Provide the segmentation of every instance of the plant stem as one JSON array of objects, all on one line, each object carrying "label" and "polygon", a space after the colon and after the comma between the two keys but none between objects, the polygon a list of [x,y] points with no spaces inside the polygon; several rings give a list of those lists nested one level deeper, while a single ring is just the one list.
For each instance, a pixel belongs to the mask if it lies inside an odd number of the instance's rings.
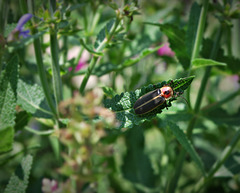
[{"label": "plant stem", "polygon": [[[56,106],[56,110],[58,117],[59,115],[58,108],[58,104],[59,104],[63,97],[61,96],[63,95],[62,90],[62,82],[60,74],[59,59],[58,53],[59,51],[57,36],[57,28],[55,24],[54,23],[51,27],[50,25],[50,46],[52,62],[51,66],[52,70],[52,76],[53,88]],[[54,0],[50,0],[50,11],[52,19],[55,19],[52,17],[54,17],[53,15],[56,8],[56,3]]]},{"label": "plant stem", "polygon": [[[52,66],[52,71],[53,79],[52,77],[53,85],[53,89],[56,102],[56,106],[57,108],[58,109],[58,105],[62,99],[62,82],[60,74],[59,59],[58,54],[59,50],[58,46],[57,35],[56,30],[52,29],[50,29],[50,47],[52,58],[52,63],[51,68]],[[57,109],[57,112],[59,111]]]},{"label": "plant stem", "polygon": [[23,128],[25,129],[25,130],[37,135],[51,135],[54,131],[54,130],[40,131],[33,129],[30,127],[27,126]]},{"label": "plant stem", "polygon": [[[35,38],[33,43],[34,45],[35,55],[37,63],[39,75],[40,79],[43,89],[46,99],[51,110],[52,111],[56,118],[58,118],[58,117],[53,100],[52,99],[50,90],[48,85],[47,78],[44,67],[43,62],[42,54],[41,49],[40,39],[39,38]],[[33,28],[32,31],[33,34],[35,34],[37,33],[37,29],[35,28]]]},{"label": "plant stem", "polygon": [[[200,15],[199,22],[198,26],[195,40],[192,53],[191,60],[191,65],[188,72],[188,76],[190,76],[191,75],[192,61],[196,58],[198,57],[201,44],[203,38],[203,34],[206,21],[207,14],[209,2],[208,0],[204,0]],[[189,89],[187,91],[187,99],[189,102],[191,108],[190,93],[190,86]]]},{"label": "plant stem", "polygon": [[[195,40],[192,54],[191,59],[192,60],[198,57],[202,39],[203,35],[204,28],[205,26],[208,8],[209,1],[208,0],[204,0],[203,5],[201,9],[200,19],[199,20],[197,32],[196,36],[196,40]],[[172,185],[173,183],[174,187],[171,187],[168,192],[171,193],[175,192],[181,172],[183,165],[185,157],[186,152],[184,148],[183,147],[180,153],[181,156],[178,157],[177,163],[178,163],[176,167],[175,174],[170,183]],[[195,115],[189,123],[187,130],[187,135],[189,139],[191,139],[192,131],[196,122],[197,119]],[[187,96],[188,101],[190,101],[190,91],[189,93],[188,91]],[[190,69],[188,75],[192,74]],[[200,102],[199,100],[199,106],[200,104],[201,100]],[[191,69],[191,65],[190,68]]]},{"label": "plant stem", "polygon": [[[209,2],[208,0],[204,0],[202,10],[201,8],[201,13],[200,15],[198,28],[197,30],[196,37],[194,45],[192,54],[191,59],[191,61],[198,57],[201,44],[203,36],[204,29],[206,21],[207,14]],[[189,74],[190,76],[190,73]]]},{"label": "plant stem", "polygon": [[[205,71],[204,77],[203,77],[202,81],[197,98],[195,105],[194,111],[197,115],[198,114],[203,97],[204,92],[208,81],[208,79],[210,76],[211,71],[212,67],[207,67]],[[213,46],[212,51],[210,57],[211,59],[215,59],[217,54],[217,52],[220,46],[220,42],[222,31],[221,27],[220,27],[217,35],[216,38],[214,45],[214,48]]]},{"label": "plant stem", "polygon": [[99,57],[97,56],[93,56],[89,65],[86,72],[80,87],[80,92],[83,96],[84,92],[84,90],[86,86],[88,80],[91,74],[91,73],[97,62]]},{"label": "plant stem", "polygon": [[[86,73],[84,77],[79,90],[82,95],[84,94],[84,91],[89,78],[91,74],[93,69],[98,61],[100,60],[101,56],[99,56],[93,55],[90,63]],[[96,52],[99,52],[103,50],[109,43],[111,41],[114,34],[120,22],[120,19],[118,15],[114,24],[110,30],[110,32],[109,34],[101,43],[96,49]]]}]

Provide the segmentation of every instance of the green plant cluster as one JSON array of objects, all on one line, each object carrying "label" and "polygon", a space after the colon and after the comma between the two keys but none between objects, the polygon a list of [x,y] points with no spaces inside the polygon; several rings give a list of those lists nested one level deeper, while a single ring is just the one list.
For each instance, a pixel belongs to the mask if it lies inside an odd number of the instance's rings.
[{"label": "green plant cluster", "polygon": [[[92,192],[105,193],[130,193],[217,192],[236,193],[240,191],[240,156],[239,152],[240,126],[240,55],[240,2],[236,0],[208,1],[151,0],[147,1],[135,0],[22,0],[16,1],[0,0],[0,192],[69,193],[88,193]],[[164,103],[146,114],[136,114],[133,107],[138,99],[148,93],[167,85],[173,89],[174,95]]]}]

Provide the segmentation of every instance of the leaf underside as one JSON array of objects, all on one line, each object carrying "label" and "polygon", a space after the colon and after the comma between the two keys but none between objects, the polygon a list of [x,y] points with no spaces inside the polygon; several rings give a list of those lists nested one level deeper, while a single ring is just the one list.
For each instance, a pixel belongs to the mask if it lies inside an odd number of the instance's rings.
[{"label": "leaf underside", "polygon": [[139,115],[135,114],[133,107],[138,98],[139,98],[149,92],[162,87],[165,85],[168,85],[172,87],[175,93],[179,93],[178,96],[182,94],[183,94],[184,89],[185,91],[191,83],[194,77],[195,76],[191,76],[191,77],[182,78],[174,80],[164,81],[160,83],[158,83],[154,85],[151,84],[131,92],[126,92],[122,93],[119,95],[115,95],[112,99],[108,99],[104,100],[104,104],[106,108],[108,108],[116,113],[116,117],[119,122],[120,122],[119,129],[124,128],[132,128],[134,124],[135,125],[138,125],[143,122],[147,120],[151,120],[153,118],[158,114],[160,114],[165,107],[170,107],[172,101],[177,99],[177,96],[172,98],[168,100],[166,106],[165,104],[161,105],[155,109],[154,110],[142,115]]}]

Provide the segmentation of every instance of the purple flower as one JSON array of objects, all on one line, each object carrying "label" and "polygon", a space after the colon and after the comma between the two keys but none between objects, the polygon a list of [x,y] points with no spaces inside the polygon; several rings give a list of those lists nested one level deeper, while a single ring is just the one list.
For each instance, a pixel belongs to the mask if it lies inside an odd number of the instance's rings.
[{"label": "purple flower", "polygon": [[33,17],[33,15],[29,13],[25,14],[19,19],[19,20],[15,29],[9,34],[8,38],[8,42],[9,42],[20,39],[22,37],[24,38],[29,37],[30,30],[24,30],[24,26],[26,23],[27,22]]},{"label": "purple flower", "polygon": [[24,27],[25,23],[31,19],[33,15],[29,13],[28,14],[24,14],[20,19],[18,22],[17,27],[14,29],[19,31],[19,36],[21,36],[25,38],[29,36],[29,32],[31,31],[27,30],[24,31]]},{"label": "purple flower", "polygon": [[171,49],[169,46],[169,43],[165,43],[162,47],[158,49],[157,54],[158,52],[158,55],[162,56],[166,56],[173,57],[175,54]]}]

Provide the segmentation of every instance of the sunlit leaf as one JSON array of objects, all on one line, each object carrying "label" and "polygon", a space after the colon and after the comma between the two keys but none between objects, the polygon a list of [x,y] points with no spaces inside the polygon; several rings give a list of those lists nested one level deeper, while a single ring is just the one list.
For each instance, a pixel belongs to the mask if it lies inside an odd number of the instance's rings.
[{"label": "sunlit leaf", "polygon": [[214,60],[201,58],[197,58],[192,61],[193,69],[202,68],[200,67],[215,66],[226,66],[226,64],[224,63],[219,62]]}]

